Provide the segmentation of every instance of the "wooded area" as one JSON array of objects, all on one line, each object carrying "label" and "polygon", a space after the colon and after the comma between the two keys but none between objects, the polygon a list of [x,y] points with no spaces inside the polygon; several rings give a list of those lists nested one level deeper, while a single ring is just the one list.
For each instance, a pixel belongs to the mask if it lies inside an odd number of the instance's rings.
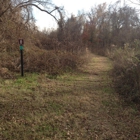
[{"label": "wooded area", "polygon": [[[140,75],[140,22],[139,9],[125,4],[121,6],[121,0],[111,4],[104,3],[93,7],[87,12],[76,15],[67,16],[63,7],[58,7],[49,0],[0,0],[0,110],[0,139],[5,140],[43,140],[51,139],[56,140],[60,139],[84,140],[88,139],[105,140],[133,140],[140,140]],[[45,13],[53,17],[58,25],[56,29],[50,30],[45,29],[41,32],[36,25],[35,15],[33,13],[33,8],[36,8]],[[25,77],[20,77],[21,64],[20,63],[20,56],[19,39],[24,39],[24,48],[23,52],[24,58],[24,65]],[[140,5],[140,1],[133,2],[129,0],[131,2]]]},{"label": "wooded area", "polygon": [[[137,95],[133,100],[139,100],[139,94],[140,87],[139,80],[140,82],[139,70],[139,63],[140,31],[140,20],[138,11],[134,8],[127,5],[120,7],[120,1],[110,5],[104,3],[90,9],[89,12],[79,14],[78,16],[72,15],[67,19],[63,8],[55,6],[51,1],[47,0],[2,0],[0,6],[0,52],[1,59],[0,63],[1,69],[1,76],[5,78],[9,78],[13,77],[14,73],[20,71],[20,64],[18,42],[19,37],[25,40],[24,66],[26,72],[47,72],[48,74],[56,76],[73,69],[77,69],[80,65],[88,61],[83,57],[85,53],[87,48],[91,51],[101,55],[105,55],[114,60],[114,67],[113,76],[115,80],[115,84],[117,88],[120,92],[126,96],[129,94],[132,96]],[[51,16],[55,19],[58,25],[57,29],[50,31],[45,30],[39,31],[35,23],[35,19],[33,13],[33,7],[37,8],[42,11]],[[59,16],[55,17],[52,13],[56,10]]]}]

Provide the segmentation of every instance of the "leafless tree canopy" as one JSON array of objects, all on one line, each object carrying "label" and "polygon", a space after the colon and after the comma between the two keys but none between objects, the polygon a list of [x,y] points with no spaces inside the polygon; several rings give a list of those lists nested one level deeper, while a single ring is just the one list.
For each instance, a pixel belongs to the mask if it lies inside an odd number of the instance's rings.
[{"label": "leafless tree canopy", "polygon": [[[7,41],[8,40],[12,42],[14,47],[15,41],[16,39],[20,37],[28,38],[27,35],[27,29],[29,33],[35,31],[37,28],[35,24],[35,19],[33,13],[33,7],[38,8],[39,10],[48,14],[54,18],[58,24],[58,26],[61,26],[60,21],[64,20],[62,18],[63,9],[60,7],[55,6],[50,0],[2,0],[0,3],[0,34],[1,32],[0,38],[1,42],[0,43],[6,43]],[[55,11],[58,11],[58,16],[57,17],[53,15],[54,10]],[[11,34],[12,32],[12,36]]]}]

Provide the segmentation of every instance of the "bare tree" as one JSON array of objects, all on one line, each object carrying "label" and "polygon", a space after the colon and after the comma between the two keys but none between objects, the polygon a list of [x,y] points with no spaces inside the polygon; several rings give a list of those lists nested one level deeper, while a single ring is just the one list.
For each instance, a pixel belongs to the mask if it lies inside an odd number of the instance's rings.
[{"label": "bare tree", "polygon": [[124,7],[120,6],[120,1],[117,2],[108,6],[105,3],[91,9],[91,10],[87,15],[87,21],[84,27],[83,38],[84,42],[86,42],[90,44],[91,48],[98,50],[101,49],[103,50],[111,46],[111,44],[117,45],[118,46],[123,47],[125,43],[133,44],[131,43],[134,42],[135,39],[140,39],[140,19],[138,13],[136,9],[132,7],[130,7],[126,5]]},{"label": "bare tree", "polygon": [[[32,9],[32,7],[34,7],[38,9],[43,12],[47,13],[48,14],[54,18],[58,24],[59,25],[60,25],[60,21],[62,17],[61,14],[61,10],[62,12],[63,8],[56,6],[53,4],[52,4],[50,0],[2,0],[0,3],[1,7],[0,5],[0,19],[7,11],[8,13],[10,9],[10,12],[15,13],[21,11],[22,11],[23,17],[21,18],[24,18],[25,22],[25,23],[29,22],[29,20],[33,18]],[[60,19],[57,19],[53,14],[53,13],[56,9],[57,10],[60,16]]]},{"label": "bare tree", "polygon": [[[29,40],[27,36],[28,36],[27,32],[35,31],[36,30],[32,30],[36,28],[34,23],[35,21],[33,13],[33,7],[34,7],[47,14],[48,14],[53,17],[58,24],[58,26],[62,27],[63,28],[61,20],[62,21],[63,19],[62,14],[63,8],[55,6],[50,0],[3,0],[1,1],[0,2],[0,43],[3,42],[8,42],[7,39],[12,42],[13,41],[15,42],[19,37],[23,37],[23,36]],[[60,16],[54,16],[53,13],[54,11],[58,11],[58,15]],[[12,35],[11,33],[12,31]]]}]

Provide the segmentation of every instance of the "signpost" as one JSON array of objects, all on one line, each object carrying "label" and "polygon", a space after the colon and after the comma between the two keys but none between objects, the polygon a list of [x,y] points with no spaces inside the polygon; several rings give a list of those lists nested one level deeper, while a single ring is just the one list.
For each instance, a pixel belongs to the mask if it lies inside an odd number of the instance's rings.
[{"label": "signpost", "polygon": [[24,40],[23,39],[19,39],[20,50],[21,58],[21,76],[24,76],[23,63],[23,48]]}]

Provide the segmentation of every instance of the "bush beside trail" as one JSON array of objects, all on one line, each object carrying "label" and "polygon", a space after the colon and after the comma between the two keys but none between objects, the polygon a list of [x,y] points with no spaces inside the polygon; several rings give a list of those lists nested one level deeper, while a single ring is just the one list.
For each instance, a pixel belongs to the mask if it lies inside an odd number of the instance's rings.
[{"label": "bush beside trail", "polygon": [[130,46],[126,46],[123,48],[115,49],[111,52],[109,56],[113,61],[113,67],[112,74],[114,83],[116,90],[122,98],[126,100],[124,101],[133,102],[137,104],[140,103],[140,61],[138,57],[140,55],[136,55],[136,50],[129,47]]},{"label": "bush beside trail", "polygon": [[[70,52],[62,51],[57,51],[57,52],[53,50],[48,51],[43,49],[40,49],[36,47],[33,48],[29,50],[25,49],[24,54],[24,71],[27,72],[45,72],[50,75],[59,75],[71,70],[76,70],[80,65],[84,63],[85,60],[84,57],[80,57],[80,55],[77,55]],[[5,74],[7,75],[7,73],[11,73],[20,72],[20,53],[16,52],[14,53],[7,53],[1,54],[0,69],[1,69],[0,72],[1,77],[6,78],[10,78],[11,76],[5,76]],[[7,69],[4,75],[3,73],[3,69]]]}]

